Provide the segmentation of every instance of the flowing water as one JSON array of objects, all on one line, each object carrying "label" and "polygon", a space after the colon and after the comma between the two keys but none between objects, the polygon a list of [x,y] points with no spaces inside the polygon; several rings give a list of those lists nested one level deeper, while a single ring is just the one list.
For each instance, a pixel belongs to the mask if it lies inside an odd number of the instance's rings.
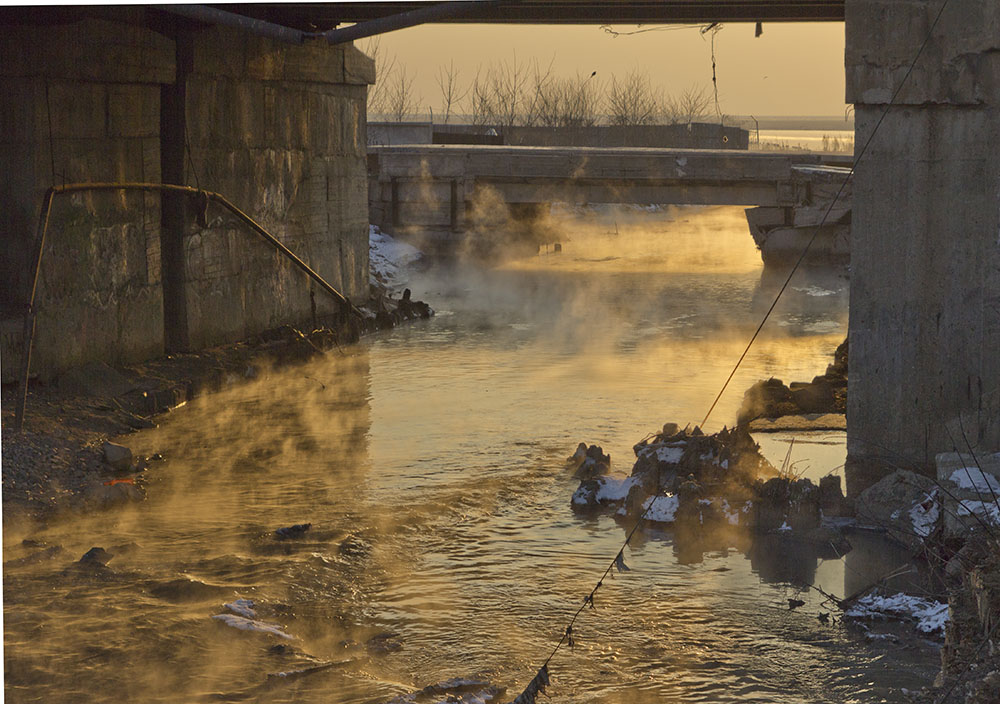
[{"label": "flowing water", "polygon": [[[4,630],[8,701],[153,702],[208,701],[375,702],[448,677],[477,675],[519,692],[561,637],[565,624],[622,544],[626,527],[607,516],[574,516],[569,499],[577,485],[563,465],[580,440],[603,445],[618,472],[630,471],[632,445],[666,422],[699,422],[774,293],[761,285],[760,265],[738,209],[684,210],[648,213],[605,210],[585,217],[569,212],[559,234],[564,251],[485,271],[469,265],[433,269],[413,279],[414,294],[439,310],[434,319],[401,327],[300,367],[260,373],[167,415],[158,428],[125,439],[139,453],[166,456],[146,473],[147,501],[124,510],[83,516],[30,533],[4,534]],[[840,596],[906,558],[861,535],[847,559],[822,561],[774,544],[684,546],[665,529],[638,532],[624,556],[632,571],[608,580],[575,628],[576,645],[553,658],[551,695],[556,702],[843,702],[902,701],[901,688],[928,684],[938,666],[935,647],[915,640],[905,647],[867,643],[860,631],[816,618],[830,609],[815,592],[801,594],[807,605],[790,612],[791,579],[804,579]],[[809,379],[824,369],[847,327],[844,284],[795,284],[707,424],[710,431],[734,420],[744,389],[759,378]],[[816,478],[843,463],[843,437],[829,432],[795,442],[796,466]],[[258,620],[281,627],[278,635],[239,630],[212,618],[237,597],[255,601]],[[115,554],[105,569],[73,564],[92,545]],[[277,540],[275,528],[311,522],[300,539]],[[15,561],[57,544],[63,551],[48,559]],[[319,664],[336,665],[302,676],[267,677]],[[768,446],[782,456],[788,445],[770,436]]]}]

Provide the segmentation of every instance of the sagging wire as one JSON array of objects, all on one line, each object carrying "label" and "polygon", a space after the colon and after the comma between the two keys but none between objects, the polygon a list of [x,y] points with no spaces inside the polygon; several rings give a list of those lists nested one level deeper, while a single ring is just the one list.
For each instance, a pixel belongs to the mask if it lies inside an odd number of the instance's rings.
[{"label": "sagging wire", "polygon": [[550,683],[550,677],[548,666],[556,654],[567,644],[572,650],[576,643],[573,629],[580,615],[587,609],[596,610],[595,598],[599,589],[604,585],[604,581],[616,571],[621,574],[632,570],[625,562],[624,551],[654,505],[663,494],[664,488],[660,486],[657,491],[648,501],[644,509],[627,534],[624,542],[612,561],[608,565],[591,591],[583,599],[582,603],[570,619],[561,637],[533,678],[521,693],[514,699],[512,704],[534,704],[538,695],[543,694]]},{"label": "sagging wire", "polygon": [[[698,29],[702,26],[700,24],[670,25],[650,27],[631,31],[618,31],[613,29],[612,25],[605,24],[600,26],[601,30],[615,38],[622,36],[631,36],[650,32],[671,31],[687,30],[692,29]],[[642,25],[637,26],[642,27]]]},{"label": "sagging wire", "polygon": [[825,211],[821,220],[814,228],[811,236],[790,271],[787,277],[735,365],[710,407],[701,424],[703,428],[708,419],[769,318],[816,239],[847,185],[852,179],[858,164],[866,154],[876,135],[907,81],[930,39],[949,1],[944,0],[906,72],[895,89],[889,101],[853,162],[849,172],[845,176],[838,190]]},{"label": "sagging wire", "polygon": [[[701,424],[703,427],[749,351],[805,257],[854,173],[857,166],[866,153],[929,41],[949,1],[944,0],[906,72],[894,91],[889,101],[861,149],[818,225],[814,229],[802,252],[727,379],[714,400]],[[575,645],[573,627],[581,613],[589,607],[594,609],[594,596],[612,570],[620,565],[626,569],[623,553],[631,538],[662,493],[662,487],[649,501],[645,509],[627,535],[623,545],[589,594],[571,618],[562,636],[532,680],[512,704],[534,704],[537,698],[550,684],[548,665],[564,644]],[[713,85],[717,85],[715,79],[714,34],[718,22],[703,28],[703,34],[713,30]],[[999,618],[986,640],[990,639],[1000,623]],[[950,693],[950,689],[940,701],[944,701]],[[716,93],[716,107],[718,112],[717,91]]]}]

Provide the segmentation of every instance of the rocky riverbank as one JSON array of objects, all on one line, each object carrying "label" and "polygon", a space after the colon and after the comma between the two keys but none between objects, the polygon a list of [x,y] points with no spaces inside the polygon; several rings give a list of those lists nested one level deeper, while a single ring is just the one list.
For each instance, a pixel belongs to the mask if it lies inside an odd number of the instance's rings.
[{"label": "rocky riverbank", "polygon": [[257,376],[262,370],[299,363],[358,340],[363,335],[434,314],[428,304],[411,300],[408,289],[394,299],[386,289],[373,285],[371,298],[358,308],[361,314],[342,321],[330,321],[307,333],[285,325],[237,343],[188,354],[175,354],[118,369],[99,362],[67,372],[50,384],[30,384],[22,433],[13,432],[17,388],[6,384],[2,390],[3,524],[25,521],[49,520],[66,511],[103,509],[125,502],[143,499],[143,473],[156,465],[157,457],[130,457],[125,462],[104,450],[107,440],[154,425],[156,417],[196,397]]}]

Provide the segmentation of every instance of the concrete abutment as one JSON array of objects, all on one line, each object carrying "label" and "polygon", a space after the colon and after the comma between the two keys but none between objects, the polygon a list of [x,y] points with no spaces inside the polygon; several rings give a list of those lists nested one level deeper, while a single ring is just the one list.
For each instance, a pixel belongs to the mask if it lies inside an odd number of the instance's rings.
[{"label": "concrete abutment", "polygon": [[855,104],[856,145],[867,143],[928,33],[930,38],[855,171],[851,253],[852,271],[849,334],[851,353],[848,401],[848,491],[855,494],[898,466],[932,474],[936,454],[964,447],[966,440],[981,453],[1000,450],[1000,141],[1000,4],[975,0],[950,0],[933,32],[931,28],[942,3],[923,0],[846,0],[847,102]]},{"label": "concrete abutment", "polygon": [[[320,41],[291,46],[229,29],[169,20],[138,8],[125,8],[103,17],[55,21],[43,11],[24,10],[24,23],[0,26],[0,76],[10,96],[0,106],[0,156],[6,167],[0,185],[3,299],[3,363],[4,381],[11,381],[20,367],[20,318],[27,304],[39,208],[46,189],[54,184],[90,182],[176,182],[221,193],[265,227],[336,288],[352,298],[367,296],[368,272],[365,111],[367,86],[375,79],[372,61],[352,46],[332,46]],[[201,223],[191,197],[117,191],[56,196],[46,244],[36,304],[38,314],[32,371],[45,380],[87,362],[129,363],[160,354],[234,341],[282,324],[303,324],[312,320],[310,280],[220,208],[211,207]],[[315,298],[320,315],[337,311],[336,304],[320,291]]]}]

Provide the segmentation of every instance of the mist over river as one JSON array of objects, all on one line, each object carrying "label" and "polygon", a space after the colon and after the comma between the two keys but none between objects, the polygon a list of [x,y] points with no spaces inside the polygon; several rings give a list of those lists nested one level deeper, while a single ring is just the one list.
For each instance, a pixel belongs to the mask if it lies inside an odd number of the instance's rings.
[{"label": "mist over river", "polygon": [[[563,463],[581,441],[602,445],[621,475],[631,470],[633,445],[668,422],[699,423],[776,292],[762,281],[762,267],[740,208],[562,210],[547,226],[563,250],[487,268],[469,263],[441,264],[410,276],[412,295],[436,308],[437,317],[381,333],[300,367],[262,371],[160,418],[160,427],[122,439],[138,454],[165,456],[146,473],[147,501],[124,509],[85,515],[32,532],[4,531],[5,694],[11,702],[178,702],[183,701],[378,702],[450,677],[479,676],[518,694],[560,638],[566,623],[622,544],[626,528],[609,516],[577,516],[569,501],[577,485]],[[875,538],[858,537],[846,559],[821,561],[771,545],[716,546],[707,552],[676,544],[670,531],[646,527],[624,552],[632,571],[608,580],[575,628],[576,647],[561,650],[550,666],[554,702],[902,702],[903,690],[929,685],[940,662],[936,647],[919,639],[869,642],[857,628],[821,622],[822,596],[790,587],[791,579],[804,579],[837,596],[848,594],[907,558]],[[836,279],[794,282],[710,418],[708,433],[734,422],[745,389],[763,377],[805,381],[823,372],[846,333],[847,283]],[[793,459],[814,480],[844,463],[843,434],[825,433],[796,439]],[[218,618],[235,599],[252,599],[257,621],[275,626],[273,633],[236,629]],[[115,554],[105,568],[74,564],[93,545]],[[297,539],[278,540],[274,529],[308,522],[312,527]],[[759,438],[777,464],[789,445],[779,437]],[[53,559],[17,562],[43,545],[63,548]],[[323,664],[335,665],[303,676],[267,677]],[[786,600],[795,595],[807,604],[791,612]]]}]

